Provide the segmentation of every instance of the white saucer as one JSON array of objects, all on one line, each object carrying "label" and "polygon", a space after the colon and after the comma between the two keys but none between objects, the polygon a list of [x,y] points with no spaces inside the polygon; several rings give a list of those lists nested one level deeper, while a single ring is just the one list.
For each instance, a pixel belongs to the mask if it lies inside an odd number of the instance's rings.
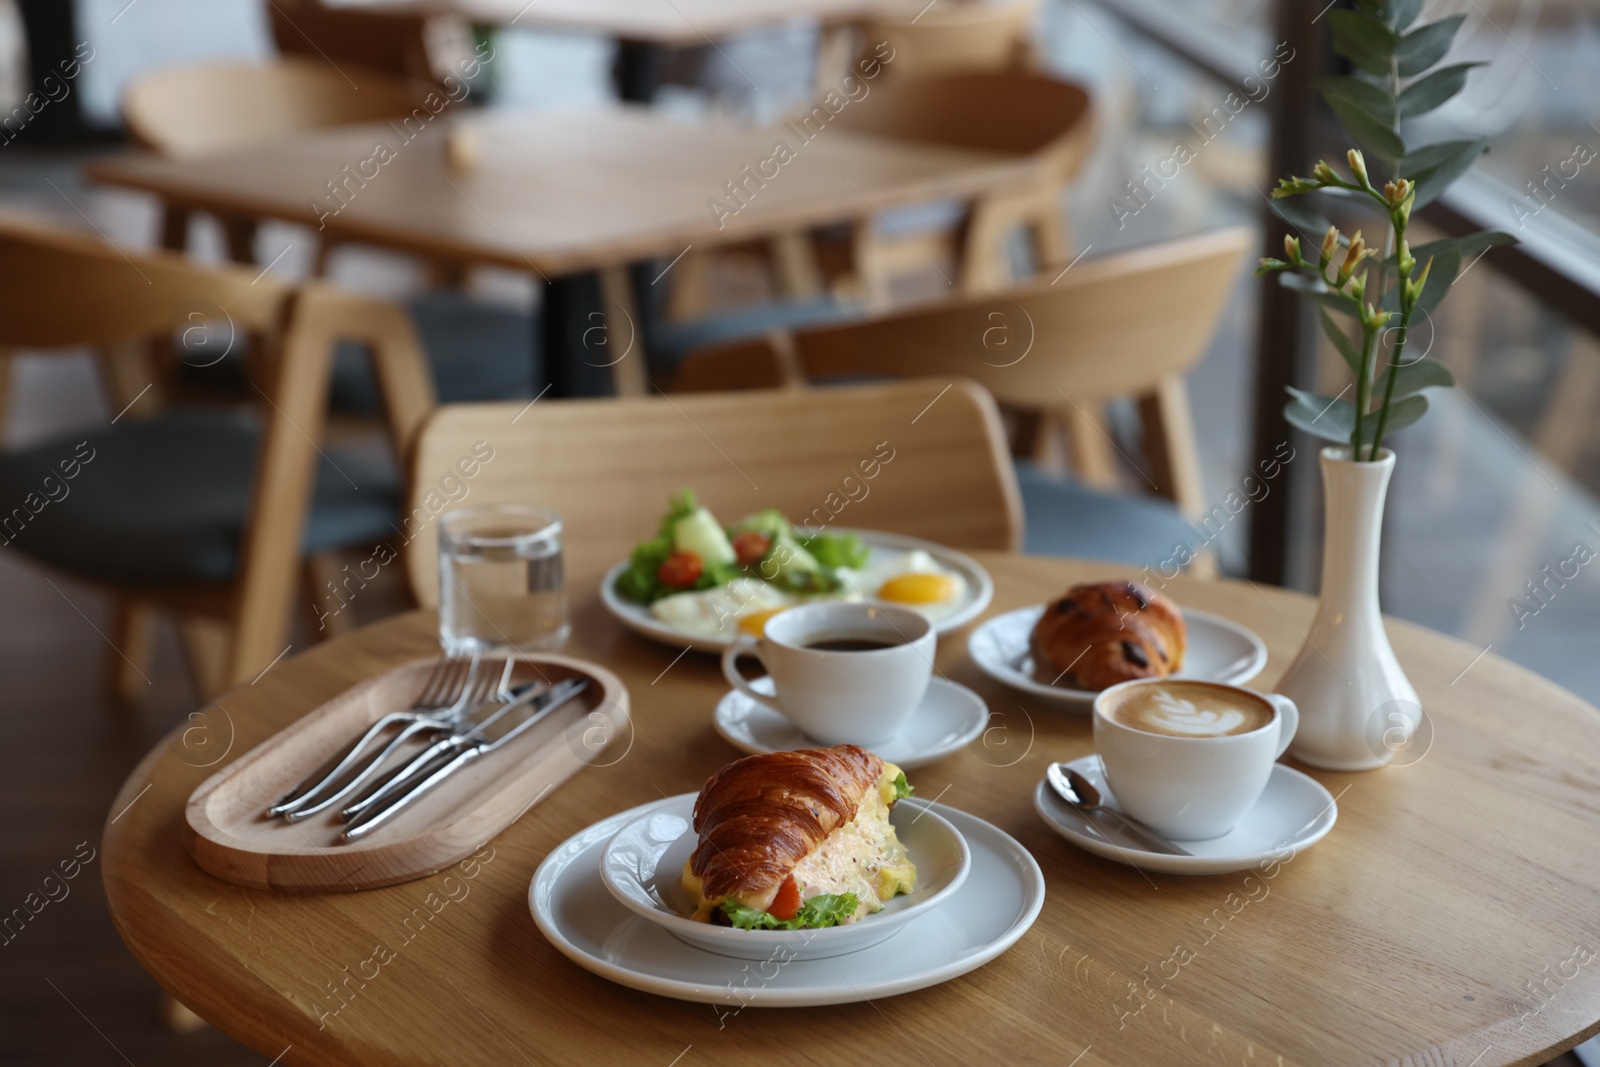
[{"label": "white saucer", "polygon": [[[888,742],[867,746],[881,758],[908,770],[928,764],[956,752],[984,732],[990,714],[984,700],[967,687],[935,676],[923,700],[897,736]],[[808,737],[783,714],[760,704],[736,690],[726,694],[717,705],[713,722],[717,731],[726,741],[745,753],[754,754],[819,747],[823,744]],[[754,689],[770,696],[774,690],[770,676],[763,676],[751,682]]]},{"label": "white saucer", "polygon": [[[600,858],[611,837],[662,801],[635,807],[597,823],[553,849],[536,871],[529,890],[530,909],[538,928],[557,950],[585,969],[628,987],[682,1000],[743,1006],[805,1006],[855,1002],[895,995],[935,985],[978,968],[1008,949],[1030,928],[1043,906],[1046,885],[1037,862],[1018,842],[991,824],[954,808],[908,798],[902,805],[922,805],[949,821],[967,843],[971,868],[963,885],[940,906],[906,924],[899,936],[846,956],[809,960],[772,959],[759,963],[722,956],[688,945],[660,926],[627,910],[607,892],[600,874]],[[696,794],[684,794],[670,801],[691,809]]]},{"label": "white saucer", "polygon": [[[1177,874],[1212,875],[1242,871],[1273,861],[1284,862],[1286,852],[1298,852],[1322,839],[1332,828],[1338,816],[1336,800],[1319,782],[1283,764],[1275,764],[1262,797],[1233,830],[1220,838],[1204,841],[1173,841],[1192,856],[1172,855],[1146,851],[1131,836],[1112,842],[1052,791],[1047,781],[1039,781],[1034,794],[1035,809],[1047,824],[1073,844],[1098,855],[1146,871]],[[1116,806],[1097,755],[1090,755],[1065,764],[1088,778],[1109,805]]]},{"label": "white saucer", "polygon": [[682,883],[683,870],[699,842],[690,822],[695,796],[689,794],[655,804],[619,831],[603,849],[600,877],[614,898],[631,911],[659,925],[687,943],[724,956],[763,961],[775,958],[800,960],[825,958],[859,951],[890,938],[920,916],[940,906],[959,889],[970,871],[970,854],[960,835],[947,820],[921,806],[896,803],[889,816],[916,869],[915,890],[887,901],[881,911],[849,924],[820,929],[788,930],[745,930],[690,919],[697,902]]},{"label": "white saucer", "polygon": [[[999,683],[1043,700],[1088,711],[1098,693],[1039,682],[1033,675],[1030,636],[1046,605],[1038,605],[1009,612],[987,620],[969,636],[968,654],[981,671]],[[1267,663],[1267,650],[1263,641],[1247,628],[1221,617],[1191,609],[1183,609],[1187,638],[1183,668],[1171,677],[1241,684],[1253,678]]]}]

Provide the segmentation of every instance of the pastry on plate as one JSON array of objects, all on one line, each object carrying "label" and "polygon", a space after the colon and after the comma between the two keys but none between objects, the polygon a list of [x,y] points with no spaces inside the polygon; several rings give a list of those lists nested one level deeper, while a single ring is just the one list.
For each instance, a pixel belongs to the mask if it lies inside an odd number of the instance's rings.
[{"label": "pastry on plate", "polygon": [[1182,666],[1187,634],[1182,614],[1174,603],[1161,594],[1131,580],[1075,585],[1061,598],[1047,605],[1031,634],[1030,647],[1037,677],[1044,683],[1097,691],[1125,681],[1171,675]]},{"label": "pastry on plate", "polygon": [[699,841],[683,871],[683,884],[697,903],[694,919],[750,929],[805,929],[851,923],[882,909],[887,900],[912,890],[917,872],[888,817],[893,804],[911,792],[902,770],[858,746],[754,754],[725,766],[708,780],[696,800],[692,820]]}]

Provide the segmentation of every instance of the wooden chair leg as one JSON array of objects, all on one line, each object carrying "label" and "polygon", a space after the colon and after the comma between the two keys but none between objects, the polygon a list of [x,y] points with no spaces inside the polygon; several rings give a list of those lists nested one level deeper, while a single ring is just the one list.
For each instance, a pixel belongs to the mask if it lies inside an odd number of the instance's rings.
[{"label": "wooden chair leg", "polygon": [[257,220],[249,218],[230,216],[221,218],[230,259],[235,263],[249,265],[256,263],[255,243],[258,227]]},{"label": "wooden chair leg", "polygon": [[[626,266],[612,266],[600,271],[601,298],[607,341],[606,358],[611,360],[610,369],[617,397],[648,395],[650,378],[638,311],[635,305],[631,272]],[[619,351],[612,351],[612,346],[623,346]]]},{"label": "wooden chair leg", "polygon": [[678,322],[703,316],[709,310],[709,280],[712,255],[690,249],[671,270],[667,282],[666,315],[669,321]]},{"label": "wooden chair leg", "polygon": [[1075,404],[1055,412],[1065,428],[1074,459],[1075,472],[1082,481],[1096,488],[1111,490],[1118,486],[1116,462],[1108,425],[1098,405]]},{"label": "wooden chair leg", "polygon": [[1151,478],[1160,493],[1172,500],[1185,517],[1193,518],[1202,514],[1206,509],[1195,444],[1195,438],[1186,385],[1181,375],[1173,375],[1163,380],[1152,393],[1139,399],[1139,410],[1144,436],[1144,451]]},{"label": "wooden chair leg", "polygon": [[187,250],[189,223],[192,215],[188,209],[168,203],[163,205],[161,214],[159,239],[161,247],[169,250],[181,252]]},{"label": "wooden chair leg", "polygon": [[862,299],[867,309],[873,311],[887,310],[890,303],[890,272],[885,268],[879,249],[879,241],[874,230],[874,219],[868,218],[855,221],[853,226],[851,240],[853,262]]},{"label": "wooden chair leg", "polygon": [[227,667],[231,640],[230,628],[223,622],[213,619],[198,617],[189,617],[181,620],[179,624],[192,679],[202,701],[209,702],[228,688]]},{"label": "wooden chair leg", "polygon": [[150,605],[119,597],[114,604],[112,621],[108,638],[116,652],[107,660],[106,691],[111,702],[120,706],[133,705],[149,687],[148,671],[153,651],[157,613]]},{"label": "wooden chair leg", "polygon": [[779,291],[786,297],[803,299],[817,296],[823,289],[822,274],[809,235],[802,231],[790,231],[776,235],[769,239],[770,256]]},{"label": "wooden chair leg", "polygon": [[[98,350],[96,354],[101,377],[114,417],[130,414],[148,415],[161,407],[166,391],[162,386],[162,371],[153,358],[149,347],[144,341],[128,340]],[[128,409],[137,402],[139,406],[137,414]]]}]

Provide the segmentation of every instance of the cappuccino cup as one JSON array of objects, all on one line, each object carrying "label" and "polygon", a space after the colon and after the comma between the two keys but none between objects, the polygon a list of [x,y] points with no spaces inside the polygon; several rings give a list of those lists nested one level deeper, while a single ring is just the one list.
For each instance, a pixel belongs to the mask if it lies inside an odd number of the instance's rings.
[{"label": "cappuccino cup", "polygon": [[[743,634],[723,652],[722,667],[727,681],[751,700],[784,714],[808,736],[824,744],[876,745],[892,740],[923,699],[930,684],[937,637],[929,620],[910,610],[882,605],[832,602],[795,606],[767,619],[760,639]],[[759,659],[772,679],[775,696],[759,692],[739,673],[738,660],[747,655]]]},{"label": "cappuccino cup", "polygon": [[1229,832],[1262,796],[1275,762],[1291,742],[1300,720],[1295,703],[1280,694],[1263,694],[1237,686],[1195,680],[1143,679],[1117,684],[1099,693],[1094,704],[1094,738],[1108,784],[1122,810],[1168,839],[1196,841],[1217,838]]}]

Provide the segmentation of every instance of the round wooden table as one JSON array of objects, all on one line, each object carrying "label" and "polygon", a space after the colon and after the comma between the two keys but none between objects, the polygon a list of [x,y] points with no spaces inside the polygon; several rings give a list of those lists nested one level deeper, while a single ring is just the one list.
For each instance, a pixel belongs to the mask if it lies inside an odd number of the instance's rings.
[{"label": "round wooden table", "polygon": [[[102,859],[111,913],[134,955],[169,991],[217,1027],[283,1064],[737,1064],[944,1063],[1163,1064],[1539,1064],[1600,1029],[1600,716],[1554,684],[1455,640],[1393,621],[1390,636],[1432,719],[1434,743],[1419,762],[1363,774],[1312,773],[1339,798],[1339,823],[1322,843],[1261,870],[1217,877],[1150,876],[1074,849],[1035,816],[1030,796],[1047,763],[1092,751],[1087,716],[1036,704],[989,683],[966,659],[964,634],[941,642],[940,669],[983,694],[997,718],[983,741],[913,774],[919,792],[997,823],[1036,855],[1049,885],[1043,915],[1016,946],[981,969],[937,987],[871,1003],[808,1009],[721,1009],[634,992],[587,973],[558,954],[537,932],[525,902],[531,874],[550,848],[604,815],[697,787],[737,753],[712,731],[711,710],[726,687],[714,658],[660,646],[624,631],[591,599],[578,601],[571,652],[611,667],[631,689],[636,737],[624,759],[583,770],[491,843],[469,878],[457,869],[404,885],[356,893],[296,895],[242,889],[204,874],[183,851],[184,800],[217,767],[216,752],[238,755],[356,681],[436,648],[433,615],[419,612],[377,624],[279,664],[149,754],[111,808]],[[1297,649],[1314,607],[1306,596],[1234,582],[1178,582],[1167,589],[1180,604],[1232,617],[1264,637],[1272,655],[1256,686],[1271,686]],[[990,553],[979,556],[996,578],[995,612],[1035,603],[1075,582],[1117,573],[1104,566]],[[452,875],[450,902],[370,980],[348,980],[381,940]]]}]

